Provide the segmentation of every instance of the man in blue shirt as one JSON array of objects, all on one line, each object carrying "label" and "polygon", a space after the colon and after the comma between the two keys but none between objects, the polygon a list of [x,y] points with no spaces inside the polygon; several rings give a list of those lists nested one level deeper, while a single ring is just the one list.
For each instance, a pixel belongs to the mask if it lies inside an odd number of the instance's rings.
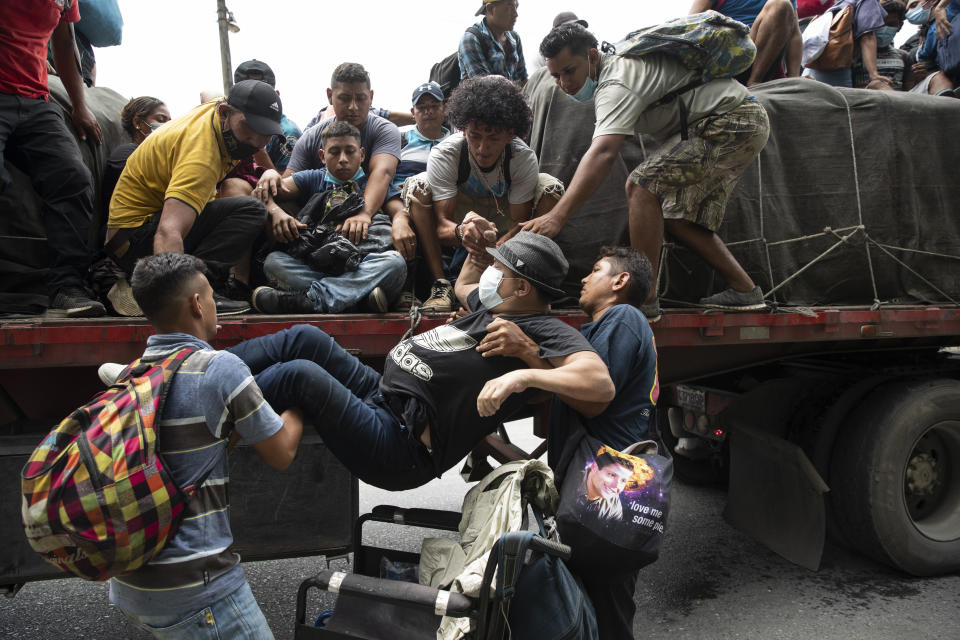
[{"label": "man in blue shirt", "polygon": [[[590,274],[584,277],[579,303],[591,320],[581,327],[581,332],[607,366],[616,389],[615,397],[608,403],[586,402],[556,394],[551,405],[548,463],[555,467],[570,433],[570,424],[575,412],[589,434],[611,447],[621,450],[638,441],[657,438],[649,431],[649,422],[659,394],[656,345],[649,323],[639,308],[645,302],[652,279],[650,263],[641,252],[627,247],[604,247]],[[639,571],[635,570],[616,575],[579,575],[595,607],[601,640],[633,638],[632,622],[635,611],[634,592]],[[520,358],[531,368],[550,367],[537,355],[538,345],[509,321],[498,319],[491,326],[489,335],[476,347],[485,357],[508,356]],[[569,481],[580,482],[579,474],[571,474]]]},{"label": "man in blue shirt", "polygon": [[475,30],[469,29],[462,36],[458,51],[458,59],[462,80],[472,77],[490,75],[502,75],[522,87],[527,81],[528,77],[521,42],[518,34],[513,30],[518,16],[517,10],[518,4],[517,0],[484,0],[476,15],[485,17],[475,25]]},{"label": "man in blue shirt", "polygon": [[[274,393],[274,409],[265,400],[261,388],[286,387],[300,365],[286,361],[266,369],[251,358],[258,370],[256,380],[247,364],[234,353],[214,350],[209,343],[218,331],[216,306],[204,263],[195,256],[177,253],[162,253],[140,259],[132,274],[133,295],[157,333],[148,339],[144,360],[156,360],[187,347],[193,350],[177,372],[160,416],[160,447],[164,464],[180,487],[195,483],[210,469],[173,538],[149,564],[111,580],[109,599],[135,624],[158,638],[185,639],[204,636],[257,640],[274,638],[249,588],[237,554],[232,551],[228,490],[228,441],[244,439],[271,468],[286,469],[294,459],[302,432],[302,412]],[[252,354],[258,343],[262,349],[277,337],[271,336],[246,344]]]},{"label": "man in blue shirt", "polygon": [[802,40],[796,10],[796,0],[694,0],[689,13],[700,13],[711,9],[747,25],[750,29],[750,36],[757,48],[757,54],[752,67],[738,78],[747,86],[782,77],[799,77],[801,70]]}]

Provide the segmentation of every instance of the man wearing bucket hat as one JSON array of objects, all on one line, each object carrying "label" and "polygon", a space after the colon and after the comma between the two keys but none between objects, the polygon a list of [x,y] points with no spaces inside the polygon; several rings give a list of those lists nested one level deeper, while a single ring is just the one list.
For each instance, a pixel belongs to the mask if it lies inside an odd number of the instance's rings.
[{"label": "man wearing bucket hat", "polygon": [[[242,313],[251,309],[247,301],[230,300],[219,292],[225,288],[230,268],[243,260],[254,240],[264,229],[268,216],[265,206],[256,198],[243,196],[214,199],[217,185],[239,160],[250,157],[283,131],[281,124],[282,108],[279,96],[268,84],[255,80],[245,80],[234,85],[226,99],[202,104],[183,116],[170,122],[146,139],[130,157],[119,179],[110,202],[106,251],[129,276],[138,258],[164,252],[189,253],[202,259],[211,271],[219,315]],[[129,296],[119,292],[109,297],[117,310],[124,314],[139,315]],[[295,220],[280,210],[269,215]],[[270,229],[279,221],[271,220]]]},{"label": "man wearing bucket hat", "polygon": [[[616,393],[605,365],[580,332],[548,313],[550,300],[562,295],[560,285],[567,271],[567,262],[558,246],[550,238],[522,232],[495,249],[488,249],[493,264],[489,268],[473,257],[469,258],[457,286],[470,313],[444,325],[401,341],[387,356],[382,375],[339,346],[319,328],[305,325],[290,330],[290,344],[299,354],[296,380],[281,389],[288,401],[265,392],[265,399],[277,408],[294,398],[333,454],[358,478],[375,486],[395,491],[421,486],[455,465],[488,434],[521,411],[537,389],[564,394],[587,402],[608,403]],[[476,348],[485,337],[497,330],[499,318],[508,318],[539,345],[539,354],[554,366],[549,370],[526,369],[522,360],[509,357],[486,357]],[[251,341],[230,349],[256,371],[271,365],[268,355]]]}]

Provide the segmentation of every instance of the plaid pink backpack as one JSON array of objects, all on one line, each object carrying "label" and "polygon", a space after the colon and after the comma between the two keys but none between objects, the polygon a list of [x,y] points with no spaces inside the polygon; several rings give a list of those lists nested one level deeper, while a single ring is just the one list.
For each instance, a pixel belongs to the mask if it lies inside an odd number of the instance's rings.
[{"label": "plaid pink backpack", "polygon": [[189,486],[177,487],[157,451],[157,423],[173,376],[193,350],[186,347],[157,362],[135,361],[124,370],[114,384],[68,416],[43,439],[21,471],[22,519],[29,545],[50,563],[85,580],[104,580],[139,568],[153,558],[175,534],[186,505],[204,481]]}]

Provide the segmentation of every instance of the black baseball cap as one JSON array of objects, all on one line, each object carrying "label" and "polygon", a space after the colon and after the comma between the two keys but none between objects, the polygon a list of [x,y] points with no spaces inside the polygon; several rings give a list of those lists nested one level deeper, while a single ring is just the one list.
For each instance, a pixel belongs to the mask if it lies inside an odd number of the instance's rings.
[{"label": "black baseball cap", "polygon": [[238,83],[244,80],[260,80],[268,84],[272,87],[276,86],[275,75],[271,68],[265,62],[254,59],[241,63],[236,69],[234,75],[234,82]]},{"label": "black baseball cap", "polygon": [[578,17],[574,12],[566,11],[556,15],[553,21],[553,28],[556,28],[563,24],[573,22],[579,24],[585,28],[589,27],[587,21],[578,18]]},{"label": "black baseball cap", "polygon": [[242,112],[248,124],[258,133],[262,135],[279,135],[284,133],[280,123],[282,116],[282,104],[276,91],[267,83],[256,80],[243,80],[232,87],[227,98],[227,103]]},{"label": "black baseball cap", "polygon": [[559,246],[552,240],[545,236],[526,231],[521,231],[497,248],[486,248],[488,253],[515,273],[530,282],[538,289],[554,299],[564,296],[565,292],[560,287],[569,270],[569,264]]}]

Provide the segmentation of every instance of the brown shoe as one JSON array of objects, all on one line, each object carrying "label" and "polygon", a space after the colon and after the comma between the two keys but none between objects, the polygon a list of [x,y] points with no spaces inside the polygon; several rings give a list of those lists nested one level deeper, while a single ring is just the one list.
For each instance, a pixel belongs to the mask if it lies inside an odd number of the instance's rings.
[{"label": "brown shoe", "polygon": [[436,279],[431,288],[431,295],[423,304],[421,308],[424,311],[444,313],[449,313],[456,308],[456,300],[452,284],[447,279]]}]

